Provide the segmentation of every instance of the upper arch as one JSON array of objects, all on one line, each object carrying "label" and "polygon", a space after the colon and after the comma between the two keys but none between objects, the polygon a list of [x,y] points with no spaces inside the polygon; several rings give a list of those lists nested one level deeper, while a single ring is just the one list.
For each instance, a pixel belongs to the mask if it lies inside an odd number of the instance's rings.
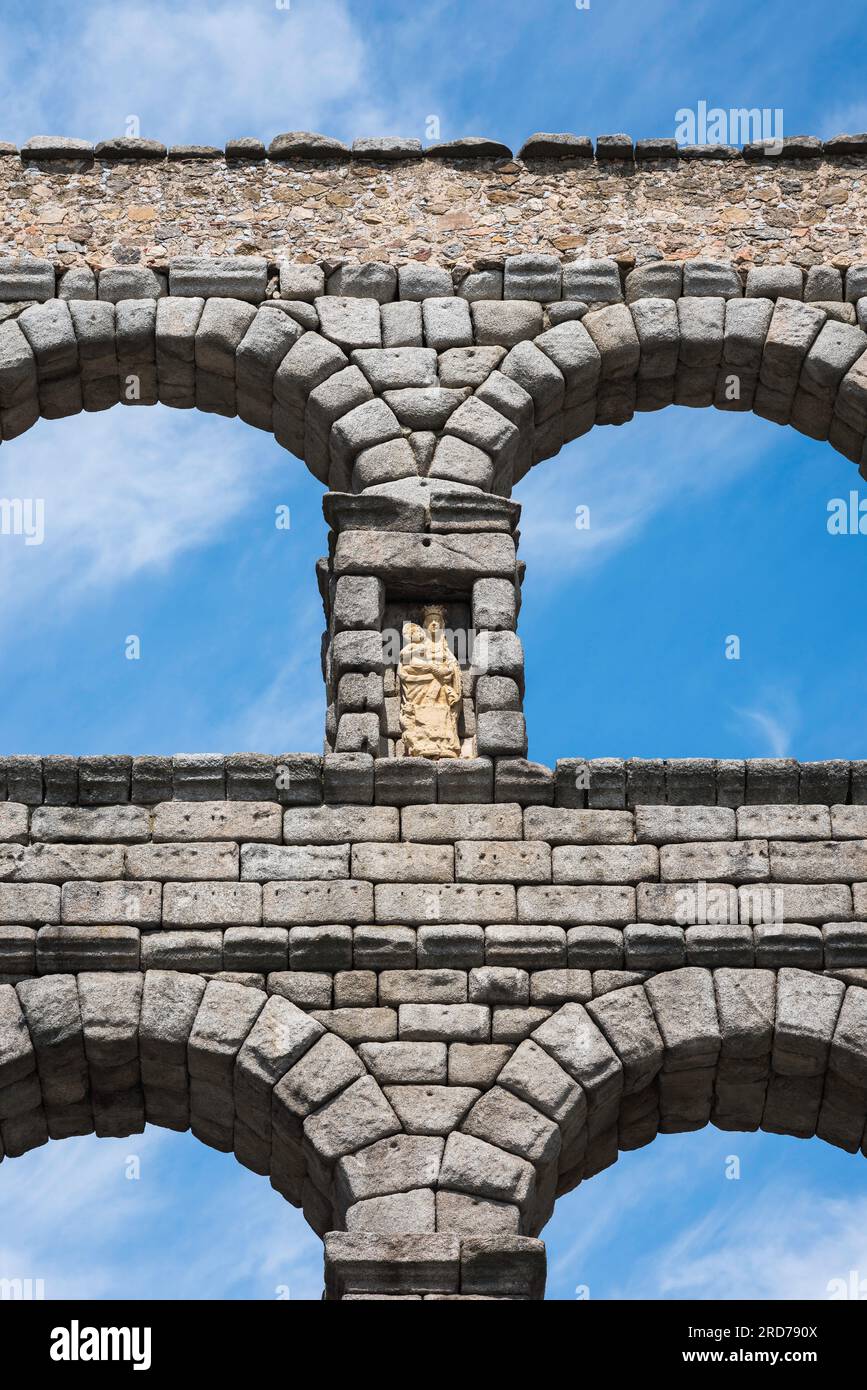
[{"label": "upper arch", "polygon": [[637,289],[649,290],[625,302],[618,284],[601,287],[599,263],[586,272],[584,293],[608,294],[609,302],[568,301],[546,306],[537,299],[466,300],[459,295],[379,304],[374,298],[330,294],[309,303],[179,295],[112,301],[53,298],[26,308],[0,325],[0,437],[12,441],[37,421],[123,404],[163,404],[237,416],[272,435],[334,492],[360,492],[425,476],[442,488],[465,487],[507,495],[528,469],[599,424],[623,424],[636,412],[675,404],[751,411],[830,444],[863,469],[867,413],[867,336],[850,301],[804,302],[777,271],[757,297],[743,297],[735,272],[717,264],[687,278],[685,295],[682,267],[652,265]]}]

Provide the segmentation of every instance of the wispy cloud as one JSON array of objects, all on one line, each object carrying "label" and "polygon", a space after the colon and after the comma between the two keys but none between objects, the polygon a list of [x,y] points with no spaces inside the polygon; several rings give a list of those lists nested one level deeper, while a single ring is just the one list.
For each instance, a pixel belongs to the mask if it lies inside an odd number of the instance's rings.
[{"label": "wispy cloud", "polygon": [[0,23],[0,89],[15,87],[15,102],[7,105],[5,137],[22,139],[62,125],[62,132],[93,139],[125,133],[130,116],[138,119],[142,135],[172,143],[190,140],[222,144],[228,136],[253,135],[266,139],[285,129],[321,129],[351,135],[377,133],[393,109],[393,89],[376,81],[374,59],[360,23],[345,0],[291,0],[279,6],[272,0],[220,0],[207,6],[164,3],[121,6],[105,1],[75,9],[63,39],[63,84],[58,86],[55,45],[48,47],[20,21]]},{"label": "wispy cloud", "polygon": [[[867,1295],[867,1202],[862,1161],[816,1141],[807,1145],[775,1136],[726,1134],[709,1127],[699,1134],[661,1136],[641,1151],[622,1155],[617,1164],[559,1202],[552,1222],[544,1234],[549,1246],[549,1297],[575,1298],[577,1289],[588,1287],[592,1299],[825,1299],[840,1292],[833,1280],[849,1281],[850,1271],[858,1271]],[[738,1180],[731,1179],[733,1157],[739,1160]]]},{"label": "wispy cloud", "polygon": [[760,754],[776,757],[790,756],[794,737],[799,721],[798,706],[793,693],[783,690],[762,692],[755,706],[734,709],[740,731],[748,730],[758,737]]},{"label": "wispy cloud", "polygon": [[772,1299],[827,1299],[836,1286],[832,1281],[848,1282],[850,1271],[858,1272],[858,1279],[867,1279],[867,1197],[844,1201],[825,1197],[809,1185],[782,1191],[778,1183],[770,1183],[736,1203],[721,1202],[647,1259],[638,1263],[622,1287],[623,1298]]},{"label": "wispy cloud", "polygon": [[867,102],[860,100],[843,105],[830,106],[827,112],[822,114],[817,134],[826,139],[844,133],[858,133],[867,131]]},{"label": "wispy cloud", "polygon": [[[25,612],[34,615],[42,605],[55,614],[96,590],[104,590],[143,573],[167,573],[180,556],[208,544],[243,514],[268,474],[258,454],[253,462],[254,435],[239,423],[199,415],[194,431],[187,416],[161,407],[135,411],[119,409],[57,422],[40,422],[30,434],[0,449],[0,497],[43,499],[46,535],[43,544],[28,546],[20,536],[0,536],[0,627]],[[275,447],[273,457],[274,476],[286,457]]]},{"label": "wispy cloud", "polygon": [[[232,1156],[213,1153],[188,1136],[150,1129],[124,1140],[73,1139],[53,1144],[0,1166],[0,1209],[4,1215],[0,1240],[0,1278],[43,1279],[46,1298],[276,1298],[286,1288],[293,1299],[316,1299],[322,1292],[322,1246],[301,1217],[261,1178],[240,1167]],[[130,1181],[126,1175],[129,1155],[139,1158],[140,1178]]]}]

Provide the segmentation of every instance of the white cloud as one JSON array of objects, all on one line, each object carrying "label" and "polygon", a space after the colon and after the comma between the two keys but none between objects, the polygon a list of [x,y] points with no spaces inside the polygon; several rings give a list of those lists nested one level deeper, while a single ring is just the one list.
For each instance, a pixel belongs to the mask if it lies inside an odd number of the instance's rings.
[{"label": "white cloud", "polygon": [[751,722],[765,738],[767,742],[769,755],[776,758],[788,757],[790,745],[790,730],[771,714],[766,711],[745,709],[738,712],[744,719]]},{"label": "white cloud", "polygon": [[754,734],[759,734],[762,744],[761,754],[778,758],[790,756],[793,739],[799,720],[797,703],[790,692],[782,690],[764,692],[755,706],[747,708],[737,708],[733,711],[739,720],[741,729],[745,724]]},{"label": "white cloud", "polygon": [[768,1300],[793,1299],[819,1300],[828,1298],[831,1280],[849,1281],[850,1270],[858,1272],[858,1279],[867,1280],[867,1197],[846,1201],[831,1199],[805,1186],[795,1189],[772,1182],[736,1203],[721,1202],[646,1260],[639,1261],[622,1288],[623,1298],[675,1298]]},{"label": "white cloud", "polygon": [[[179,557],[213,541],[241,516],[269,475],[267,455],[253,456],[255,437],[235,422],[199,415],[192,429],[189,418],[162,407],[151,407],[145,420],[139,411],[119,409],[57,422],[41,422],[26,437],[0,448],[0,498],[44,499],[45,543],[28,547],[21,536],[0,536],[0,627],[41,608],[56,615],[96,590],[108,588],[145,572],[166,573]],[[272,444],[274,471],[286,465],[286,456]]]},{"label": "white cloud", "polygon": [[375,81],[368,45],[345,0],[292,0],[282,9],[272,0],[221,0],[205,5],[150,4],[122,5],[103,2],[75,9],[69,32],[63,35],[63,81],[59,86],[55,45],[8,19],[0,28],[0,89],[15,86],[16,100],[6,108],[20,140],[37,133],[61,133],[96,139],[125,133],[128,116],[139,117],[142,135],[175,144],[187,140],[222,144],[228,136],[254,135],[264,139],[286,129],[323,129],[328,133],[372,134],[387,117],[393,100],[391,90]]},{"label": "white cloud", "polygon": [[[43,1279],[47,1298],[131,1298],[214,1299],[238,1297],[276,1298],[278,1286],[288,1285],[293,1299],[318,1299],[322,1285],[322,1247],[301,1216],[272,1189],[267,1179],[249,1173],[230,1155],[197,1154],[198,1140],[149,1128],[143,1134],[120,1140],[75,1139],[52,1144],[0,1166],[0,1277]],[[123,1172],[130,1153],[140,1158],[141,1178],[129,1182]]]},{"label": "white cloud", "polygon": [[[661,1187],[672,1181],[671,1148],[657,1141],[652,1149],[644,1150],[634,1160],[621,1154],[615,1168],[589,1180],[593,1187],[582,1184],[573,1195],[560,1201],[569,1214],[569,1239],[551,1262],[549,1281],[552,1289],[562,1283],[589,1283],[593,1293],[589,1272],[599,1251],[628,1245],[630,1227],[641,1220],[641,1213],[652,1209]],[[555,1209],[554,1223],[562,1210],[559,1204]],[[701,1152],[694,1163],[703,1161]],[[690,1176],[695,1180],[695,1165]]]},{"label": "white cloud", "polygon": [[[648,1148],[621,1156],[616,1165],[559,1202],[546,1236],[550,1254],[549,1297],[574,1298],[576,1286],[589,1285],[590,1298],[631,1299],[827,1299],[833,1279],[849,1283],[850,1271],[857,1271],[867,1297],[867,1198],[860,1174],[852,1174],[859,1187],[846,1199],[828,1193],[832,1174],[839,1170],[839,1191],[846,1162],[859,1166],[860,1158],[840,1154],[817,1141],[806,1147],[771,1135],[727,1135],[709,1127],[699,1135],[661,1136]],[[740,1181],[727,1177],[733,1150],[743,1163]]]}]

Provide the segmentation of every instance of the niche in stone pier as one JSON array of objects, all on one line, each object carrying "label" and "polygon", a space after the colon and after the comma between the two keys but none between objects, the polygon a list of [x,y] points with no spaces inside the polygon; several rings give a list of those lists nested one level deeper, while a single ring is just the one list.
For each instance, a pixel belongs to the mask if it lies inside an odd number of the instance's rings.
[{"label": "niche in stone pier", "polygon": [[472,621],[470,599],[424,600],[387,597],[383,621],[385,724],[390,756],[422,756],[432,758],[469,758],[476,757]]}]

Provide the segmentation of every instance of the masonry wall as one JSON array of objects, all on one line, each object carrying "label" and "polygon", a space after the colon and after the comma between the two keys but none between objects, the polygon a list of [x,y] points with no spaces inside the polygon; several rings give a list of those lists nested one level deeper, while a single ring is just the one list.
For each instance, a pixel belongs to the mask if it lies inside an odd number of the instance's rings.
[{"label": "masonry wall", "polygon": [[562,761],[554,771],[524,762],[474,760],[440,787],[432,763],[347,756],[3,759],[6,799],[0,803],[0,1160],[69,1134],[131,1135],[150,1123],[187,1130],[261,1174],[325,1237],[328,1298],[541,1298],[545,1250],[537,1238],[560,1195],[658,1134],[704,1126],[820,1136],[854,1153],[863,1147],[867,1096],[867,791],[864,763],[798,764],[792,760]]},{"label": "masonry wall", "polygon": [[148,267],[161,271],[175,255],[261,255],[275,263],[282,259],[340,262],[429,260],[453,271],[458,282],[471,270],[502,266],[503,257],[524,251],[554,252],[566,258],[614,256],[625,270],[649,258],[732,257],[742,268],[786,261],[805,267],[830,261],[841,267],[863,260],[867,251],[866,141],[789,141],[781,158],[744,158],[739,151],[720,147],[678,152],[673,141],[602,141],[561,147],[567,158],[537,157],[544,144],[527,144],[517,160],[502,146],[485,143],[501,157],[481,157],[471,144],[427,158],[409,142],[374,142],[354,152],[339,146],[327,153],[301,141],[280,145],[278,136],[268,157],[259,142],[232,142],[229,153],[183,148],[170,152],[150,142],[112,141],[99,146],[43,139],[18,152],[13,146],[0,147],[0,255],[31,254],[52,259],[58,267]]},{"label": "masonry wall", "polygon": [[31,807],[13,801],[0,804],[0,979],[82,970],[186,970],[208,975],[226,972],[285,995],[353,1044],[401,1040],[513,1045],[559,1005],[628,983],[620,974],[696,965],[862,969],[867,967],[867,805],[643,806],[613,810],[502,803],[284,806],[268,801],[166,801],[155,806]]},{"label": "masonry wall", "polygon": [[[514,540],[518,509],[501,495],[530,466],[597,422],[622,422],[637,408],[711,403],[728,346],[752,375],[741,406],[830,441],[864,468],[865,139],[787,141],[781,158],[724,149],[677,151],[671,143],[535,138],[518,157],[488,141],[423,153],[416,142],[369,141],[347,148],[306,136],[232,142],[226,151],[42,139],[0,157],[0,434],[9,441],[37,419],[109,407],[132,369],[146,399],[233,414],[271,431],[338,492],[326,499],[331,561],[318,568],[324,604],[344,605],[324,667],[333,700],[324,756],[0,757],[0,1160],[67,1134],[134,1134],[150,1122],[192,1133],[262,1174],[325,1236],[328,1298],[540,1298],[545,1276],[541,1231],[558,1196],[658,1134],[705,1125],[823,1137],[853,1153],[867,1149],[867,761],[561,759],[553,769],[525,760]],[[379,652],[382,600],[407,601],[417,588],[452,593],[499,642],[497,673],[464,712],[484,756],[440,762],[380,756],[395,729]],[[400,422],[379,400],[395,362],[422,375],[402,382]],[[302,361],[284,410],[274,372],[296,352]],[[418,418],[419,400],[438,380],[442,419]],[[446,384],[446,366],[465,372],[495,346],[482,374]],[[457,502],[444,485],[427,490],[426,472],[464,486]],[[355,391],[320,390],[320,365]],[[372,621],[358,605],[358,577],[374,597]],[[509,562],[478,568],[483,541]],[[565,425],[569,393],[587,409]]]}]

